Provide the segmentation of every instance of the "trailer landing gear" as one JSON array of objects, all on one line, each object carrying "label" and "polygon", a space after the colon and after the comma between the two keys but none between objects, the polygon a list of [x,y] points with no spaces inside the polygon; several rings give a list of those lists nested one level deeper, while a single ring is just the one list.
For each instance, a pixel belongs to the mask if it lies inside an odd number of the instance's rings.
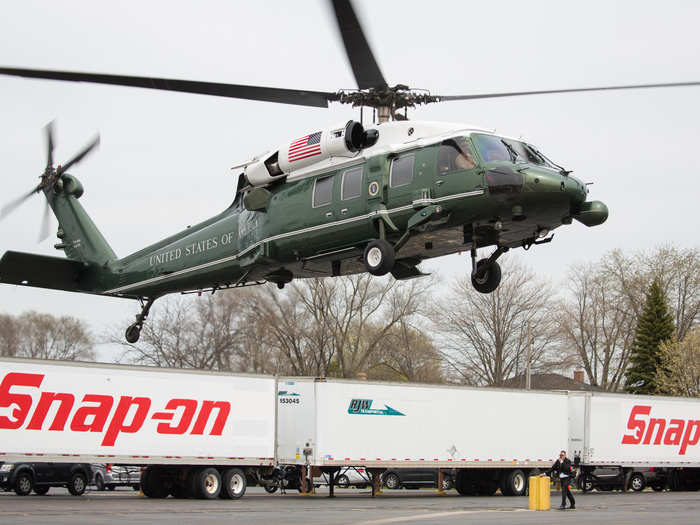
[{"label": "trailer landing gear", "polygon": [[144,305],[143,298],[139,298],[142,308],[141,313],[136,315],[136,321],[126,329],[125,338],[128,343],[134,344],[140,339],[140,332],[152,306],[157,297],[152,297],[147,300]]}]

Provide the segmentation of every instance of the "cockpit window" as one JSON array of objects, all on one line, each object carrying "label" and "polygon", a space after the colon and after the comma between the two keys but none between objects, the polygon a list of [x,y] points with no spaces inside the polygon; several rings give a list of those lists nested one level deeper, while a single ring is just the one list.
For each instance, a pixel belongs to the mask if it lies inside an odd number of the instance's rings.
[{"label": "cockpit window", "polygon": [[512,154],[500,137],[490,135],[474,134],[472,137],[483,160],[487,162],[496,161],[512,161]]},{"label": "cockpit window", "polygon": [[450,139],[443,141],[438,152],[438,166],[437,173],[440,175],[456,171],[473,169],[477,165],[465,139],[459,136],[458,138]]},{"label": "cockpit window", "polygon": [[517,160],[538,165],[547,165],[546,160],[532,147],[524,142],[508,139],[501,139],[505,142],[510,145],[517,156]]}]

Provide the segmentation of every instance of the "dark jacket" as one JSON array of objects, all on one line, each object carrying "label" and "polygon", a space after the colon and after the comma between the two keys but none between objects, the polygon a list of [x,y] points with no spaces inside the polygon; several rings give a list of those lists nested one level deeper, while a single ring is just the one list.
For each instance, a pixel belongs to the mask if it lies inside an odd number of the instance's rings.
[{"label": "dark jacket", "polygon": [[555,473],[558,478],[561,473],[567,474],[565,475],[571,478],[573,475],[572,463],[567,456],[563,461],[557,459],[548,473]]}]

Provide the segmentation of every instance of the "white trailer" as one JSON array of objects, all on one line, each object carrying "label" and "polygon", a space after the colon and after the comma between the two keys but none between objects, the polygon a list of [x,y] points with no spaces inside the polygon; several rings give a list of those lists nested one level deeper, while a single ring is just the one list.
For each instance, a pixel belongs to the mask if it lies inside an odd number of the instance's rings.
[{"label": "white trailer", "polygon": [[376,474],[386,469],[416,468],[456,469],[456,489],[463,494],[492,494],[500,487],[504,494],[525,495],[528,475],[550,467],[569,439],[566,418],[568,398],[566,392],[542,392],[346,380],[286,378],[278,381],[278,462],[316,467],[330,474],[341,467],[361,466]]},{"label": "white trailer", "polygon": [[652,486],[658,490],[667,485],[673,490],[700,489],[700,399],[599,393],[571,393],[569,395],[569,414],[570,424],[569,449],[580,455],[582,470],[580,481],[582,488],[590,487],[598,471],[617,467],[624,478],[624,487],[644,488],[644,470],[652,469],[656,472]]},{"label": "white trailer", "polygon": [[180,496],[196,494],[202,497],[239,497],[245,492],[246,475],[255,477],[264,469],[271,470],[275,463],[276,378],[272,377],[239,375],[143,367],[0,358],[0,462],[66,462],[152,465],[143,473],[142,484],[145,493],[152,497]]}]

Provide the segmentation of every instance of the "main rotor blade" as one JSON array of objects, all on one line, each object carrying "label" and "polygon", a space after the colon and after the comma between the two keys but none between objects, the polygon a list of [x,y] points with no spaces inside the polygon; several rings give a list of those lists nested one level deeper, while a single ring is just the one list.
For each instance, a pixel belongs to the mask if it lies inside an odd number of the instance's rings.
[{"label": "main rotor blade", "polygon": [[6,217],[16,209],[28,199],[35,193],[37,192],[38,188],[36,188],[29,192],[30,193],[25,194],[14,200],[9,202],[0,209],[0,221]]},{"label": "main rotor blade", "polygon": [[508,97],[549,94],[601,91],[622,90],[635,89],[658,88],[673,87],[700,86],[700,82],[695,81],[689,82],[628,85],[581,88],[550,90],[527,91],[515,92],[467,95],[445,96],[435,96],[441,101],[448,101],[467,100]]},{"label": "main rotor blade", "polygon": [[54,122],[52,121],[45,126],[45,130],[47,146],[47,168],[53,168],[53,152],[54,148],[53,131],[53,126]]},{"label": "main rotor blade", "polygon": [[99,135],[98,135],[77,154],[67,162],[63,165],[59,166],[61,167],[57,169],[57,174],[59,175],[67,171],[70,167],[79,162],[88,154],[95,148],[99,145],[100,141]]},{"label": "main rotor blade", "polygon": [[50,221],[50,208],[48,203],[45,199],[44,211],[42,219],[38,241],[40,243],[49,237]]},{"label": "main rotor blade", "polygon": [[191,93],[289,104],[317,107],[328,107],[328,99],[335,94],[323,92],[242,85],[147,77],[47,70],[0,67],[0,74],[34,78],[106,84]]},{"label": "main rotor blade", "polygon": [[349,0],[332,0],[337,24],[345,47],[346,53],[358,85],[359,89],[378,88],[386,88],[387,84],[377,63],[353,8]]}]

